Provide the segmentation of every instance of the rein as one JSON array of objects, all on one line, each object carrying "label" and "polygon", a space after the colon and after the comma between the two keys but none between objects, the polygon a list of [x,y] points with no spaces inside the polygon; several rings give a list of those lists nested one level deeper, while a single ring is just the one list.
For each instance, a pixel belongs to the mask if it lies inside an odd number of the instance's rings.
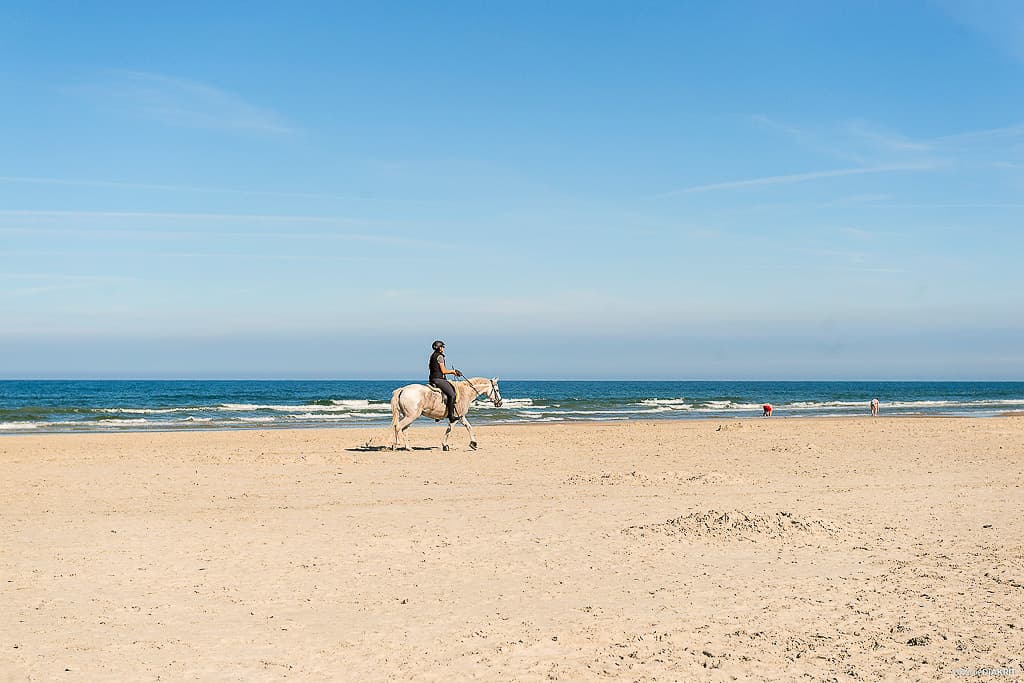
[{"label": "rein", "polygon": [[[483,393],[488,393],[485,391],[480,391],[477,387],[468,377],[463,374],[462,379],[466,382],[477,392],[477,396]],[[497,403],[493,396],[496,392],[494,386],[494,380],[488,380],[491,385],[491,391],[488,397],[496,406]]]}]

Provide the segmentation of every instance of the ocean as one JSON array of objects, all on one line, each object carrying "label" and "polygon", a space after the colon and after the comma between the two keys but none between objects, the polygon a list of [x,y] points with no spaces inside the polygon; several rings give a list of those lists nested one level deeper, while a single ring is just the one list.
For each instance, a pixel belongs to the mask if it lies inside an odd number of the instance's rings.
[{"label": "ocean", "polygon": [[[773,403],[775,417],[849,416],[869,414],[869,400],[879,398],[881,416],[900,415],[994,416],[1011,411],[1024,411],[1024,382],[799,382],[648,381],[501,381],[499,386],[505,403],[498,409],[481,396],[467,416],[475,424],[713,418],[725,419],[760,416],[762,403]],[[390,396],[393,389],[416,380],[362,381],[188,381],[158,381],[0,380],[0,433],[19,433],[381,426],[390,423]]]}]

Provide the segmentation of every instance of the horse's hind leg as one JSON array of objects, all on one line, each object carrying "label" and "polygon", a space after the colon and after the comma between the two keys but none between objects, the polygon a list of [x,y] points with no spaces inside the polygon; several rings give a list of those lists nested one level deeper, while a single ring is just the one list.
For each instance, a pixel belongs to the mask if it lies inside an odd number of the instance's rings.
[{"label": "horse's hind leg", "polygon": [[471,449],[476,450],[478,445],[473,431],[471,426],[465,416],[462,416],[459,420],[466,428],[468,430],[470,438],[470,442],[469,444]]},{"label": "horse's hind leg", "polygon": [[401,431],[399,428],[399,423],[401,419],[400,414],[394,417],[392,422],[393,438],[391,448],[392,452],[396,450],[400,444],[401,435]]},{"label": "horse's hind leg", "polygon": [[398,422],[395,428],[396,432],[396,449],[399,444],[399,436],[401,439],[403,450],[411,450],[411,447],[408,441],[408,437],[406,433],[406,430],[417,417],[413,416],[407,415]]}]

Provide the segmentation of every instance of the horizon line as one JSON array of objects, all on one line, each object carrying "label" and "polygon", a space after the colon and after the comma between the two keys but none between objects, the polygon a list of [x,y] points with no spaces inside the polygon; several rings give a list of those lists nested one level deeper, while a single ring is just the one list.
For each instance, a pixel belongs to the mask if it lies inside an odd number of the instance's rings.
[{"label": "horizon line", "polygon": [[[704,379],[576,378],[513,378],[499,376],[499,381],[520,382],[581,382],[656,383],[697,383],[701,382],[720,383],[865,383],[876,382],[899,383],[1011,383],[1024,384],[1024,379],[921,379],[835,379]],[[265,378],[243,377],[145,377],[127,376],[123,377],[0,377],[0,382],[270,382],[403,382],[411,380],[415,382],[417,378],[402,377],[382,378],[348,378],[273,377]]]}]

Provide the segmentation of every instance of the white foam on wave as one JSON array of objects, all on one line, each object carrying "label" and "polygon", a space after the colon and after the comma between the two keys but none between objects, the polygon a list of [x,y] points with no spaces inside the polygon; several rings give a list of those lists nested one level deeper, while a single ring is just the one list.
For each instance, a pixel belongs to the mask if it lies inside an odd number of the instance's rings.
[{"label": "white foam on wave", "polygon": [[737,404],[730,400],[711,400],[703,402],[699,409],[711,410],[734,409],[743,404]]},{"label": "white foam on wave", "polygon": [[[968,400],[932,399],[928,400],[894,401],[882,401],[879,405],[889,408],[898,408],[915,409],[988,407],[1024,405],[1024,399],[990,399]],[[869,405],[869,401],[865,399],[860,401],[800,401],[782,406],[789,409],[820,410],[838,408],[863,408]]]},{"label": "white foam on wave", "polygon": [[42,425],[38,423],[28,422],[8,422],[6,423],[0,423],[0,430],[9,431],[18,431],[35,429]]},{"label": "white foam on wave", "polygon": [[735,412],[761,409],[761,404],[735,402],[731,400],[712,400],[702,401],[695,399],[675,398],[677,399],[646,399],[639,401],[639,404],[648,406],[663,407],[678,411],[707,412]]},{"label": "white foam on wave", "polygon": [[532,407],[534,404],[532,398],[503,398],[503,407],[517,408]]},{"label": "white foam on wave", "polygon": [[179,412],[185,412],[201,410],[208,410],[213,408],[195,407],[155,408],[133,408],[126,407],[122,408],[106,408],[96,409],[95,412],[110,414],[167,414]]},{"label": "white foam on wave", "polygon": [[[332,400],[332,405],[347,410],[361,410],[384,411],[390,412],[391,409],[390,402],[375,402],[370,400],[360,399],[346,399],[342,400]],[[318,406],[311,406],[309,407],[314,409]]]},{"label": "white foam on wave", "polygon": [[360,399],[345,399],[343,400],[332,400],[332,405],[345,409],[371,410],[378,411],[391,411],[390,402],[374,402],[370,400]]},{"label": "white foam on wave", "polygon": [[144,418],[130,418],[126,419],[110,419],[87,423],[81,422],[73,423],[75,424],[85,426],[85,425],[92,426],[106,427],[111,426],[136,426],[144,424],[150,424],[150,421]]},{"label": "white foam on wave", "polygon": [[[526,398],[503,398],[501,407],[494,406],[486,396],[482,395],[475,400],[472,405],[474,410],[484,409],[487,410],[501,410],[529,408],[534,407],[532,399]],[[391,406],[388,406],[389,411]]]},{"label": "white foam on wave", "polygon": [[[668,411],[656,409],[647,409],[641,410],[625,408],[593,409],[549,409],[541,408],[535,414],[563,416],[590,416],[613,415],[625,415],[638,414],[646,412],[668,412]],[[521,414],[530,414],[523,411]]]},{"label": "white foam on wave", "polygon": [[691,408],[693,412],[738,412],[761,409],[761,404],[745,403],[735,403],[731,401],[709,401],[703,406]]},{"label": "white foam on wave", "polygon": [[375,403],[370,402],[361,409],[367,410],[371,410],[389,412],[391,411],[391,407],[389,402]]},{"label": "white foam on wave", "polygon": [[912,401],[889,401],[880,403],[882,406],[896,408],[915,408],[952,407],[960,408],[973,407],[990,407],[1003,406],[1024,405],[1024,399],[991,399],[987,400],[962,401],[944,400]]},{"label": "white foam on wave", "polygon": [[348,412],[354,409],[365,410],[390,411],[390,405],[386,403],[373,403],[369,401],[343,401],[341,402],[332,402],[332,405],[301,404],[289,405],[261,404],[223,404],[211,409],[222,412],[249,412],[264,411],[287,412],[292,413],[300,410],[308,412],[331,413],[335,414]]},{"label": "white foam on wave", "polygon": [[688,408],[694,406],[690,400],[683,398],[674,398],[672,399],[644,399],[638,402],[642,405],[657,406],[670,406],[668,407],[678,406],[684,408]]},{"label": "white foam on wave", "polygon": [[549,416],[541,421],[560,422],[600,422],[627,421],[631,418],[626,415],[609,415],[607,416],[575,416],[571,417],[555,416]]},{"label": "white foam on wave", "polygon": [[287,419],[304,420],[317,420],[327,422],[335,422],[352,418],[375,418],[379,419],[381,417],[379,413],[360,412],[324,413],[306,412],[308,413],[299,413],[289,414],[285,416]]},{"label": "white foam on wave", "polygon": [[633,414],[637,415],[659,413],[664,413],[679,412],[683,409],[665,405],[655,405],[650,407],[640,408],[630,408],[591,410],[571,410],[563,412],[575,414]]},{"label": "white foam on wave", "polygon": [[789,410],[818,410],[840,408],[858,408],[868,406],[868,400],[863,401],[826,401],[822,402],[812,401],[799,401],[779,406]]},{"label": "white foam on wave", "polygon": [[375,403],[368,400],[333,400],[330,405],[306,404],[285,405],[267,404],[236,404],[230,403],[211,406],[191,406],[160,408],[134,408],[130,407],[108,408],[98,408],[93,411],[108,414],[169,414],[187,412],[215,411],[220,412],[253,412],[261,410],[269,410],[283,412],[302,410],[321,412],[338,413],[355,409],[368,410],[390,411],[389,403],[381,402]]}]

